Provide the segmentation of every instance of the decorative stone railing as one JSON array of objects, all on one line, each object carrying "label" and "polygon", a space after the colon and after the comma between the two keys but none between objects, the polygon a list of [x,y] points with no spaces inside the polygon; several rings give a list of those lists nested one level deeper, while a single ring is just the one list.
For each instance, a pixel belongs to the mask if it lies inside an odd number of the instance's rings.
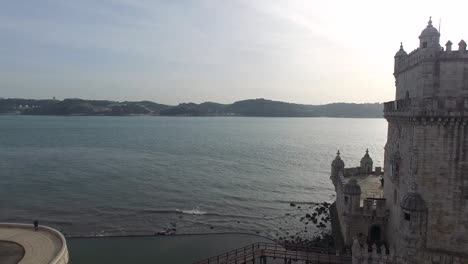
[{"label": "decorative stone railing", "polygon": [[384,111],[385,113],[390,112],[402,112],[410,110],[411,106],[411,99],[401,99],[399,100],[392,101],[386,102],[384,104]]},{"label": "decorative stone railing", "polygon": [[439,98],[427,97],[429,98],[413,99],[402,99],[384,103],[384,117],[398,116],[419,117],[438,117],[442,118],[447,117],[468,117],[468,97],[445,97]]}]

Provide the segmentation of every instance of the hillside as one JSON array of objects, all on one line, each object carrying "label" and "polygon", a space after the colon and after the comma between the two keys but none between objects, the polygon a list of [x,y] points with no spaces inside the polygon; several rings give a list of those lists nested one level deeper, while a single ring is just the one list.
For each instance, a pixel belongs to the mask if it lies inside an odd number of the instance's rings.
[{"label": "hillside", "polygon": [[188,103],[181,104],[177,106],[162,110],[159,115],[175,116],[173,115],[200,116],[227,115],[242,116],[279,117],[351,117],[378,118],[383,116],[383,105],[379,103],[369,104],[337,103],[322,105],[307,105],[287,103],[278,101],[274,101],[262,99],[250,99],[236,102],[232,104],[228,104],[204,103],[200,104]]},{"label": "hillside", "polygon": [[147,101],[133,102],[121,102],[101,100],[66,99],[62,101],[56,100],[40,100],[18,99],[0,99],[0,113],[5,113],[29,115],[100,115],[111,116],[134,115],[159,115],[159,112],[163,109],[169,108],[169,106]]}]

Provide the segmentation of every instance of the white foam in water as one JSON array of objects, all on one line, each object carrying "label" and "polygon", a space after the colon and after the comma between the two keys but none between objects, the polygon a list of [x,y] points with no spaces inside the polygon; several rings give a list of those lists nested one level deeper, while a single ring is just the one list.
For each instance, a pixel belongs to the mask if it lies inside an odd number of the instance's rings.
[{"label": "white foam in water", "polygon": [[182,210],[176,209],[176,210],[185,214],[199,215],[203,215],[208,213],[205,211],[201,211],[198,207],[190,210]]}]

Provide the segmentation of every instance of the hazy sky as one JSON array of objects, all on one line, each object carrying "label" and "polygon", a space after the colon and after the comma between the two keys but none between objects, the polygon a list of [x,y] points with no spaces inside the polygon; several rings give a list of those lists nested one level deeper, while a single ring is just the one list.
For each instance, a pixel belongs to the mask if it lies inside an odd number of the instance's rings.
[{"label": "hazy sky", "polygon": [[407,53],[417,47],[419,34],[426,27],[429,15],[433,16],[435,26],[442,17],[441,44],[450,39],[455,45],[463,38],[468,39],[467,1],[393,1],[235,0],[160,1],[146,0],[0,0],[0,97],[49,98],[55,96],[59,99],[74,97],[89,99],[138,100],[144,99],[171,104],[190,101],[194,102],[213,101],[227,103],[242,99],[262,98],[301,103],[319,104],[333,102],[380,102],[394,99],[393,58],[402,40]]}]

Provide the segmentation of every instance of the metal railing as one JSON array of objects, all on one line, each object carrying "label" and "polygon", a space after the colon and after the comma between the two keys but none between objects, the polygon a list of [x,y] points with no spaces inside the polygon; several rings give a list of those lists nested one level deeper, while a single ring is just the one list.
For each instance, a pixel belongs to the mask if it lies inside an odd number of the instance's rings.
[{"label": "metal railing", "polygon": [[338,254],[337,252],[322,248],[304,247],[290,247],[286,248],[278,244],[270,243],[256,243],[221,254],[201,261],[195,262],[195,264],[237,264],[253,262],[257,260],[268,258],[280,258],[288,260],[301,261],[312,264],[319,263],[343,263],[345,264],[352,263],[351,255],[345,254]]}]

